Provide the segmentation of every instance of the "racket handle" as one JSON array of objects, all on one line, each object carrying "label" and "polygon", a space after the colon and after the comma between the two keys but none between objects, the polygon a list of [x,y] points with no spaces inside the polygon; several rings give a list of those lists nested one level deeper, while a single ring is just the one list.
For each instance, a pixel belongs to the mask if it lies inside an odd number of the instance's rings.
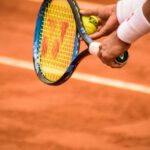
[{"label": "racket handle", "polygon": [[[97,56],[99,52],[101,45],[101,43],[97,42],[92,42],[91,44],[90,42],[89,49],[89,53],[93,55],[96,55]],[[123,55],[120,56],[115,59],[115,63],[120,64],[126,62],[128,58],[128,53],[126,50]]]},{"label": "racket handle", "polygon": [[128,52],[126,50],[123,54],[115,59],[115,63],[120,64],[126,62],[128,58]]}]

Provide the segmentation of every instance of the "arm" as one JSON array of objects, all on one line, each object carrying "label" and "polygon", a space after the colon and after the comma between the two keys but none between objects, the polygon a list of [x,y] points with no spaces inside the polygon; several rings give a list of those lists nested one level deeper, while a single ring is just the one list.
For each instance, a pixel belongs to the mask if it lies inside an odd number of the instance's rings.
[{"label": "arm", "polygon": [[114,63],[114,59],[117,57],[130,47],[130,44],[144,35],[150,32],[150,0],[147,0],[141,7],[137,8],[138,9],[120,25],[117,31],[117,33],[115,32],[107,38],[102,42],[102,48],[99,53],[99,56],[102,61],[109,66],[112,67],[117,68],[122,67],[126,64],[123,64],[119,65]]},{"label": "arm", "polygon": [[[105,23],[101,29],[102,30],[100,30],[94,34],[93,34],[92,38],[96,39],[101,37],[105,35],[110,35],[108,34],[112,33],[111,35],[104,40],[103,40],[102,44],[102,48],[100,50],[98,55],[104,64],[106,64],[111,67],[116,68],[124,67],[125,63],[120,65],[114,63],[114,59],[122,54],[124,51],[129,49],[130,48],[130,44],[134,41],[129,42],[129,43],[124,40],[121,38],[119,36],[119,39],[116,31],[115,31],[119,25],[119,23],[121,24],[119,28],[120,29],[124,21],[128,16],[130,14],[136,9],[143,8],[143,13],[148,23],[150,19],[150,0],[147,0],[144,4],[145,0],[122,0],[118,2],[117,5],[109,5],[112,7],[107,7],[103,5],[103,6],[98,9],[97,9],[90,7],[89,7],[83,11],[83,15],[96,15],[100,17],[104,16],[106,12],[107,11],[103,11],[105,7],[105,9],[110,10],[107,12],[110,12],[109,14],[107,13],[105,20]],[[149,26],[145,33],[145,31],[141,31],[145,34],[149,32]],[[126,31],[124,33],[130,38],[132,33],[126,34]],[[136,24],[135,29],[139,30],[137,25]],[[133,31],[133,35],[135,34]],[[130,20],[132,18],[131,16]],[[125,29],[121,30],[124,31],[124,30]],[[131,6],[130,8],[128,7]]]}]

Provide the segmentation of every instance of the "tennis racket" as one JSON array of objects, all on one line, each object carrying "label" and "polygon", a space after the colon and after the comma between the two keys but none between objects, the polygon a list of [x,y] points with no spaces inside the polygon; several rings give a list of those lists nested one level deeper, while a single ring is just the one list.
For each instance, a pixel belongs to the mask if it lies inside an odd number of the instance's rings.
[{"label": "tennis racket", "polygon": [[[63,83],[69,79],[79,63],[85,57],[91,54],[97,54],[99,50],[100,43],[95,42],[89,37],[84,28],[82,22],[81,16],[79,12],[79,8],[75,0],[44,0],[40,8],[38,15],[36,26],[34,39],[33,54],[33,59],[35,71],[40,80],[45,83],[51,85],[59,85]],[[121,63],[125,62],[128,58],[127,50],[122,56],[116,58],[115,63]],[[87,44],[88,48],[79,53],[80,40],[81,36],[85,43]]]}]

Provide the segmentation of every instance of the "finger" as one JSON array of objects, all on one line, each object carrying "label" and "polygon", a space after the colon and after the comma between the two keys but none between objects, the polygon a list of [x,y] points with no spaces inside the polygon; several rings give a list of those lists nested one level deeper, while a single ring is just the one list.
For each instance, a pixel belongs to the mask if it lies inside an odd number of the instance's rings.
[{"label": "finger", "polygon": [[122,68],[127,64],[124,64],[120,65],[112,65],[109,67],[118,69],[121,68]]},{"label": "finger", "polygon": [[119,25],[117,18],[114,16],[110,16],[108,20],[102,27],[98,32],[92,35],[92,38],[95,39],[105,36],[109,35],[110,34],[114,31],[116,30]]},{"label": "finger", "polygon": [[88,16],[92,15],[97,16],[98,15],[96,11],[92,10],[89,10],[81,9],[80,12],[82,15]]},{"label": "finger", "polygon": [[121,64],[115,63],[115,62],[114,60],[110,65],[111,68],[120,68],[124,67],[127,63],[128,62],[120,63]]},{"label": "finger", "polygon": [[86,10],[91,9],[95,10],[93,9],[98,8],[102,6],[101,4],[91,3],[82,1],[78,1],[78,5],[81,11],[83,9],[84,10],[85,9]]},{"label": "finger", "polygon": [[88,4],[85,5],[85,3],[81,3],[80,1],[79,5],[80,9],[80,13],[83,15],[88,15],[86,16],[93,15],[94,15],[99,17],[103,19],[108,19],[109,15],[110,17],[110,12],[111,12],[113,7],[109,5],[109,6],[104,5],[100,5]]},{"label": "finger", "polygon": [[98,32],[93,33],[95,34],[90,35],[90,37],[94,40],[95,40],[102,37],[103,35],[100,31]]},{"label": "finger", "polygon": [[92,39],[96,39],[100,38],[104,36],[106,36],[110,34],[115,30],[116,30],[118,26],[118,22],[111,19],[107,19],[109,20],[96,32],[90,36]]},{"label": "finger", "polygon": [[111,59],[105,58],[103,57],[101,49],[98,54],[98,56],[103,63],[108,66],[112,68],[120,68],[124,67],[127,63],[127,61],[123,63],[116,63],[116,61]]},{"label": "finger", "polygon": [[102,61],[103,63],[112,68],[120,68],[124,67],[127,63],[128,62],[121,63],[119,64],[114,61],[107,62],[103,60]]}]

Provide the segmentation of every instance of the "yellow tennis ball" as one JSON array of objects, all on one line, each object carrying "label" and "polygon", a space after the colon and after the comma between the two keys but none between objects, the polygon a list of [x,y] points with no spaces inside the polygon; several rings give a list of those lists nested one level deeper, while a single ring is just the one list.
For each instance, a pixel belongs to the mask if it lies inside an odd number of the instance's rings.
[{"label": "yellow tennis ball", "polygon": [[83,25],[86,31],[89,35],[92,34],[97,31],[97,30],[99,26],[102,21],[101,19],[95,16],[82,16],[82,19]]}]

